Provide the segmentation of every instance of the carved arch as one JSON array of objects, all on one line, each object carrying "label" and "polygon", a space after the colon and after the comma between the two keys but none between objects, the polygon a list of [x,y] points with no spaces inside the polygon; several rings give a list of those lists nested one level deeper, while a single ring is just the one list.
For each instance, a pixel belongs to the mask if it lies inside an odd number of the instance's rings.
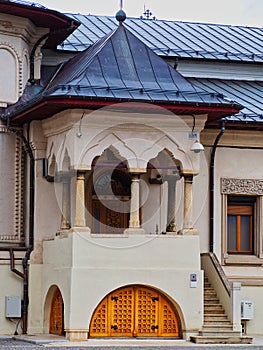
[{"label": "carved arch", "polygon": [[[22,95],[23,91],[22,77],[23,69],[23,63],[21,58],[18,52],[15,47],[8,42],[0,42],[0,51],[3,50],[7,51],[14,60],[14,67],[10,67],[9,71],[7,68],[8,68],[7,62],[5,62],[5,68],[6,69],[2,70],[2,74],[8,74],[8,80],[13,79],[13,85],[12,89],[8,89],[6,90],[10,91],[14,90],[14,96],[13,94],[11,101],[10,98],[5,102],[13,103],[17,101],[19,96]],[[1,80],[1,74],[0,76],[0,82]],[[6,84],[2,85],[6,87]]]}]

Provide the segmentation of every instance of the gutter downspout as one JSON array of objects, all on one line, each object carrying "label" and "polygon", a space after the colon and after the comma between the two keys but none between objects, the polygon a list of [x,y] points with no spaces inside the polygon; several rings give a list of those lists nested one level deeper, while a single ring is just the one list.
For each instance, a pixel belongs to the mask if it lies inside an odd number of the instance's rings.
[{"label": "gutter downspout", "polygon": [[209,200],[210,212],[209,210],[210,216],[209,214],[210,220],[209,241],[209,252],[214,253],[214,175],[215,161],[215,157],[217,146],[219,142],[225,131],[225,120],[222,120],[221,129],[220,133],[217,136],[214,142],[211,153],[210,160],[209,184]]},{"label": "gutter downspout", "polygon": [[22,259],[23,273],[15,269],[14,264],[13,252],[14,251],[10,250],[10,256],[11,266],[10,264],[11,271],[15,273],[23,279],[23,305],[22,309],[23,313],[22,318],[22,324],[23,334],[27,334],[28,310],[28,304],[29,300],[28,293],[28,262],[30,258],[30,255],[33,250],[34,244],[34,207],[35,185],[35,180],[34,157],[32,149],[29,142],[20,130],[18,130],[10,126],[10,118],[7,121],[7,129],[14,133],[21,138],[24,145],[25,150],[28,155],[30,160],[30,164],[29,190],[29,240],[27,249],[24,258]]},{"label": "gutter downspout", "polygon": [[38,47],[41,43],[43,41],[49,37],[50,36],[54,34],[66,32],[70,32],[74,27],[74,23],[72,20],[70,27],[67,28],[50,31],[39,38],[33,47],[30,56],[30,77],[28,81],[33,85],[37,84],[36,83],[36,81],[34,77],[34,70],[35,66],[34,62],[35,58],[35,53]]}]

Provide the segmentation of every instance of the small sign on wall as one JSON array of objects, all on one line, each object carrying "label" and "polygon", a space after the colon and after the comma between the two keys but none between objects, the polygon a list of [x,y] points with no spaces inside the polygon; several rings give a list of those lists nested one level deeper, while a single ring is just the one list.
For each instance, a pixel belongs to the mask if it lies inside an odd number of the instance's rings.
[{"label": "small sign on wall", "polygon": [[190,275],[190,288],[197,288],[197,274],[193,273],[191,274]]}]

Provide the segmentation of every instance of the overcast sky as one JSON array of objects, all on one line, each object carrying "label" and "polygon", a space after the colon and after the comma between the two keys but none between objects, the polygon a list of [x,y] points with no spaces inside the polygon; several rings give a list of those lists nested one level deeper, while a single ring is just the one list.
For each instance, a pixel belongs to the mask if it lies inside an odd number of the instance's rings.
[{"label": "overcast sky", "polygon": [[[128,17],[139,17],[144,13],[144,8],[149,9],[157,19],[163,19],[189,21],[215,23],[220,23],[236,25],[258,26],[263,27],[263,0],[123,0],[124,9]],[[114,15],[119,8],[120,0],[38,0],[35,1],[49,8],[55,9],[63,12],[102,15]]]}]

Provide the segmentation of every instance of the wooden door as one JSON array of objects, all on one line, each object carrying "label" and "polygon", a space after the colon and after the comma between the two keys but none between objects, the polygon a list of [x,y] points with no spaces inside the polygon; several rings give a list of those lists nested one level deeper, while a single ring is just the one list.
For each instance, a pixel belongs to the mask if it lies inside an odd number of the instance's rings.
[{"label": "wooden door", "polygon": [[92,318],[90,330],[90,337],[171,337],[180,338],[180,332],[179,319],[168,299],[158,292],[150,288],[139,286],[129,286],[118,290],[112,293],[105,298],[97,308]]},{"label": "wooden door", "polygon": [[64,315],[63,317],[64,309],[62,296],[59,290],[60,289],[56,289],[54,293],[51,305],[50,318],[50,329],[49,331],[51,334],[62,335],[64,334]]},{"label": "wooden door", "polygon": [[123,233],[124,229],[126,229],[128,224],[128,219],[129,203],[128,201],[114,200],[105,200],[100,201],[99,199],[93,199],[93,232],[98,233]]}]

